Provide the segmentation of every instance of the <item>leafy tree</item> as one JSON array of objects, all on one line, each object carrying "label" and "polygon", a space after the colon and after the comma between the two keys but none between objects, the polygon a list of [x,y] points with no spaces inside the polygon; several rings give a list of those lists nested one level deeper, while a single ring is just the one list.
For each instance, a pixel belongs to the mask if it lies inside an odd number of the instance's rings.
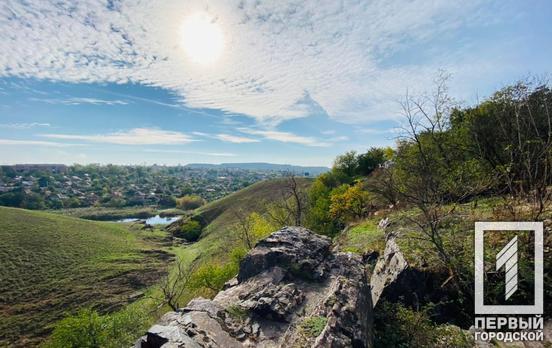
[{"label": "leafy tree", "polygon": [[552,183],[552,91],[545,82],[522,81],[497,92],[488,100],[475,107],[455,112],[452,117],[453,129],[463,132],[470,152],[494,175],[499,193],[506,192],[518,201],[508,200],[513,219],[517,219],[515,206],[521,206],[520,201],[527,201],[531,210],[531,219],[538,220],[552,199],[552,193],[548,188]]},{"label": "leafy tree", "polygon": [[379,148],[373,147],[366,152],[366,153],[358,155],[357,161],[358,165],[356,172],[357,175],[366,176],[370,175],[373,171],[380,167],[386,160],[386,150],[383,148]]},{"label": "leafy tree", "polygon": [[334,219],[337,219],[345,223],[368,216],[367,215],[374,206],[373,198],[371,194],[365,190],[361,182],[359,182],[352,186],[343,185],[334,190],[331,195],[330,214]]},{"label": "leafy tree", "polygon": [[255,212],[247,215],[242,211],[235,211],[234,214],[238,222],[235,227],[237,234],[244,246],[247,250],[252,249],[259,240],[269,235],[269,234],[277,229],[274,225],[265,220],[261,215]]},{"label": "leafy tree", "polygon": [[337,157],[334,162],[332,170],[345,176],[350,180],[357,174],[359,169],[359,165],[356,151],[350,151],[346,153]]}]

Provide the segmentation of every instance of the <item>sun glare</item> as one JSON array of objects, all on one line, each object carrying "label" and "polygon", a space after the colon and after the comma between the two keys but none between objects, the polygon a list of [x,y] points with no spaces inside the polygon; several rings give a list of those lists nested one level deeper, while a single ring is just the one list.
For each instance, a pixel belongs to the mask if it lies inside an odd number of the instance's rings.
[{"label": "sun glare", "polygon": [[182,26],[181,34],[183,48],[188,56],[193,62],[201,64],[211,64],[220,58],[224,47],[224,36],[219,24],[214,21],[212,17],[204,13],[199,13],[186,18]]}]

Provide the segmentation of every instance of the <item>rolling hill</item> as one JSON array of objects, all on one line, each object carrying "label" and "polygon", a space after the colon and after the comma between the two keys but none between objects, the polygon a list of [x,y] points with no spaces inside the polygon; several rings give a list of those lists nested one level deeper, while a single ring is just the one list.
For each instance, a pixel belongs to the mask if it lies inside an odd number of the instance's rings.
[{"label": "rolling hill", "polygon": [[53,214],[13,208],[0,207],[0,265],[0,346],[34,346],[49,334],[52,325],[66,314],[80,307],[90,306],[103,311],[114,310],[129,302],[136,292],[153,284],[164,274],[166,261],[170,257],[167,253],[155,250],[122,225],[89,221]]}]

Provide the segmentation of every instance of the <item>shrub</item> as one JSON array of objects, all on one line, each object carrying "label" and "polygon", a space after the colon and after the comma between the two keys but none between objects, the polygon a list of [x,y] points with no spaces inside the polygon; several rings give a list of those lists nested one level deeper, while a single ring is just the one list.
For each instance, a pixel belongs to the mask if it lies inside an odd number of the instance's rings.
[{"label": "shrub", "polygon": [[180,230],[174,233],[175,237],[180,237],[185,239],[188,241],[194,241],[198,240],[200,236],[202,231],[202,227],[200,223],[201,222],[195,221],[197,220],[190,219],[181,226]]},{"label": "shrub", "polygon": [[406,307],[399,303],[390,303],[382,300],[375,309],[374,344],[375,347],[395,347],[414,348],[437,347],[456,347],[454,348],[472,347],[473,343],[467,335],[460,328],[449,325],[437,325],[430,320],[426,309],[415,311]]},{"label": "shrub", "polygon": [[143,309],[132,307],[126,309],[109,315],[101,315],[93,309],[87,308],[79,310],[75,315],[71,315],[58,322],[52,334],[44,347],[92,348],[101,347],[119,347],[128,346],[145,330],[148,323],[147,313]]},{"label": "shrub", "polygon": [[176,199],[176,206],[181,209],[186,210],[191,210],[196,209],[200,207],[206,203],[205,199],[197,195],[187,195]]},{"label": "shrub", "polygon": [[102,346],[106,346],[107,340],[107,329],[109,325],[107,317],[101,316],[94,310],[88,308],[79,310],[75,315],[66,317],[57,324],[55,329],[47,346],[54,347],[72,347],[93,348]]}]

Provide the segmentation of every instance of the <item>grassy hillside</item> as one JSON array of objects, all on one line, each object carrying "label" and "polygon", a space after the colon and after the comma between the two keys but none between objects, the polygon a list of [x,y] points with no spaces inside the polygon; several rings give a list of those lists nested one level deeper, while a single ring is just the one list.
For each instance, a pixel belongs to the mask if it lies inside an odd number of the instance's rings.
[{"label": "grassy hillside", "polygon": [[[216,201],[210,203],[198,209],[197,214],[201,215],[208,224],[203,235],[206,236],[213,234],[217,237],[221,237],[220,234],[225,234],[224,232],[237,221],[234,211],[242,211],[248,213],[256,212],[261,214],[265,213],[268,205],[282,199],[282,192],[287,184],[286,179],[276,179],[256,183],[248,187]],[[312,179],[304,178],[297,178],[297,181],[301,188],[305,189],[312,183]]]},{"label": "grassy hillside", "polygon": [[68,313],[79,307],[92,305],[103,311],[113,310],[128,302],[137,291],[153,284],[163,273],[167,254],[154,250],[124,226],[111,223],[94,222],[47,213],[0,207],[0,266],[0,346],[27,346],[36,344],[49,333],[51,325]]}]

